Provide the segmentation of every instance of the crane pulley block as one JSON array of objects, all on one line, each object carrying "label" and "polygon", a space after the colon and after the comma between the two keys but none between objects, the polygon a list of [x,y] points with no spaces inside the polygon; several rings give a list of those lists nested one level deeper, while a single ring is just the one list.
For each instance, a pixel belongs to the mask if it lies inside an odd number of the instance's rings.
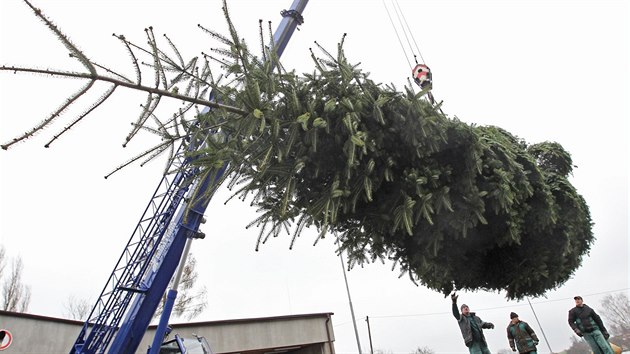
[{"label": "crane pulley block", "polygon": [[412,76],[415,83],[419,85],[423,89],[432,86],[432,76],[430,68],[424,64],[417,64],[412,71]]}]

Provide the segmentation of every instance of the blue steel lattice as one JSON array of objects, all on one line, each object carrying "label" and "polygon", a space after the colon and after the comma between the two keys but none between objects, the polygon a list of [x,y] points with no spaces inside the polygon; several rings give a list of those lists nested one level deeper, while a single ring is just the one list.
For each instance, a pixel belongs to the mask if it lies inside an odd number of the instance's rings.
[{"label": "blue steel lattice", "polygon": [[104,352],[115,333],[129,303],[134,293],[141,293],[146,290],[142,288],[142,278],[155,254],[165,233],[177,209],[189,188],[193,171],[186,167],[182,144],[176,153],[169,169],[171,173],[166,173],[161,180],[107,282],[80,333],[71,353],[97,353]]},{"label": "blue steel lattice", "polygon": [[[186,148],[183,142],[172,161],[168,173],[164,175],[107,282],[89,317],[70,351],[71,354],[90,353],[103,353],[109,348],[109,353],[115,354],[135,352],[179,262],[183,249],[185,239],[196,235],[211,197],[227,166],[206,175],[200,180],[194,180],[197,171],[191,166],[185,155]],[[281,55],[297,25],[303,22],[301,15],[309,0],[294,0],[290,10],[282,12],[283,18],[274,35],[274,42],[277,55]],[[203,196],[188,209],[188,216],[184,219],[184,211],[187,207],[184,199],[194,183],[199,183],[198,195]],[[193,152],[195,148],[203,146],[192,141],[187,148]],[[124,315],[126,319],[119,325]]]}]

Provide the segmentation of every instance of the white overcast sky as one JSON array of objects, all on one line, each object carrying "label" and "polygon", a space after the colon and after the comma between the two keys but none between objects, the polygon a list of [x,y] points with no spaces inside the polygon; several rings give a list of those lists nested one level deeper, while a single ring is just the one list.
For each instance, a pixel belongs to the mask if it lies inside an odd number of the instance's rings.
[{"label": "white overcast sky", "polygon": [[[459,297],[483,318],[497,327],[485,333],[493,352],[508,347],[505,331],[511,310],[516,312],[542,336],[543,330],[554,352],[568,347],[572,333],[565,319],[577,293],[596,310],[603,295],[629,290],[628,234],[628,130],[630,86],[630,6],[628,1],[501,1],[399,1],[424,58],[434,74],[434,96],[444,102],[443,111],[468,123],[497,125],[532,143],[549,140],[561,143],[572,155],[576,168],[571,180],[590,206],[597,241],[572,279],[543,298],[530,298],[542,326],[537,323],[527,301],[506,301],[504,293],[468,292]],[[141,140],[123,150],[122,142],[144,96],[119,89],[112,100],[47,150],[42,145],[73,117],[69,115],[31,140],[0,152],[0,241],[10,257],[20,256],[25,264],[24,281],[32,287],[31,314],[62,317],[68,297],[96,299],[159,181],[163,160],[141,168],[134,165],[106,180],[102,176],[143,147]],[[290,252],[288,235],[272,240],[255,253],[256,230],[244,229],[256,212],[238,200],[222,205],[230,193],[222,189],[214,198],[207,211],[208,222],[201,228],[209,236],[193,245],[201,281],[208,289],[208,309],[195,320],[215,320],[323,312],[332,312],[338,353],[358,353],[339,257],[334,255],[331,237],[313,247],[315,232],[306,232]],[[198,23],[210,28],[225,30],[220,1],[64,0],[34,0],[92,59],[134,75],[124,50],[111,35],[114,31],[142,44],[145,27],[153,26],[157,34],[167,33],[187,58],[216,45],[196,27]],[[370,350],[366,319],[369,315],[373,348],[394,353],[409,353],[421,345],[442,353],[467,353],[450,308],[450,300],[391,272],[391,264],[374,264],[347,272],[363,352]],[[313,69],[308,50],[316,40],[333,53],[342,34],[347,32],[346,53],[352,62],[359,62],[375,81],[395,84],[401,90],[410,70],[381,1],[311,0],[304,13],[305,23],[293,37],[283,57],[284,65],[301,73]],[[3,143],[38,123],[82,84],[78,81],[0,72],[0,139]],[[29,65],[44,68],[79,68],[56,39],[20,0],[1,0],[0,5],[0,63]],[[253,48],[258,46],[258,19],[272,20],[274,30],[281,18],[278,11],[291,7],[291,0],[257,1],[231,1],[231,12],[237,27]],[[539,352],[549,352],[543,340]]]}]

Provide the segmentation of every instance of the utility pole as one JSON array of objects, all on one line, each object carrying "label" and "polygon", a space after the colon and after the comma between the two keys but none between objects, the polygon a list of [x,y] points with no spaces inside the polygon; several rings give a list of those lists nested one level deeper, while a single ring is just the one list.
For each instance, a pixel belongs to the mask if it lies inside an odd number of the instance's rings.
[{"label": "utility pole", "polygon": [[550,353],[554,353],[553,352],[548,341],[540,322],[532,305],[528,297],[527,300],[532,311],[540,329],[543,337],[544,338],[550,352]]},{"label": "utility pole", "polygon": [[349,303],[354,330],[359,354],[362,354],[360,342],[357,327],[355,316],[351,299],[350,292],[347,279],[342,253],[340,251],[340,259],[341,261],[344,278],[345,284],[346,286]]},{"label": "utility pole", "polygon": [[374,354],[373,349],[372,343],[371,332],[369,320],[369,316],[366,316],[366,320],[367,324],[369,338],[370,348],[370,353],[373,354]]}]

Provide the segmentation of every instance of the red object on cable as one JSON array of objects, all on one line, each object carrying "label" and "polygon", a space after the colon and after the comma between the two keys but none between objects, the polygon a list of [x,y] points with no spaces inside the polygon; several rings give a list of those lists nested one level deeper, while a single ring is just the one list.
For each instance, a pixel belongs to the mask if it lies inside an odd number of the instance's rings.
[{"label": "red object on cable", "polygon": [[423,89],[428,86],[432,84],[432,75],[430,70],[428,66],[424,64],[417,64],[412,71],[412,76],[415,82]]}]

